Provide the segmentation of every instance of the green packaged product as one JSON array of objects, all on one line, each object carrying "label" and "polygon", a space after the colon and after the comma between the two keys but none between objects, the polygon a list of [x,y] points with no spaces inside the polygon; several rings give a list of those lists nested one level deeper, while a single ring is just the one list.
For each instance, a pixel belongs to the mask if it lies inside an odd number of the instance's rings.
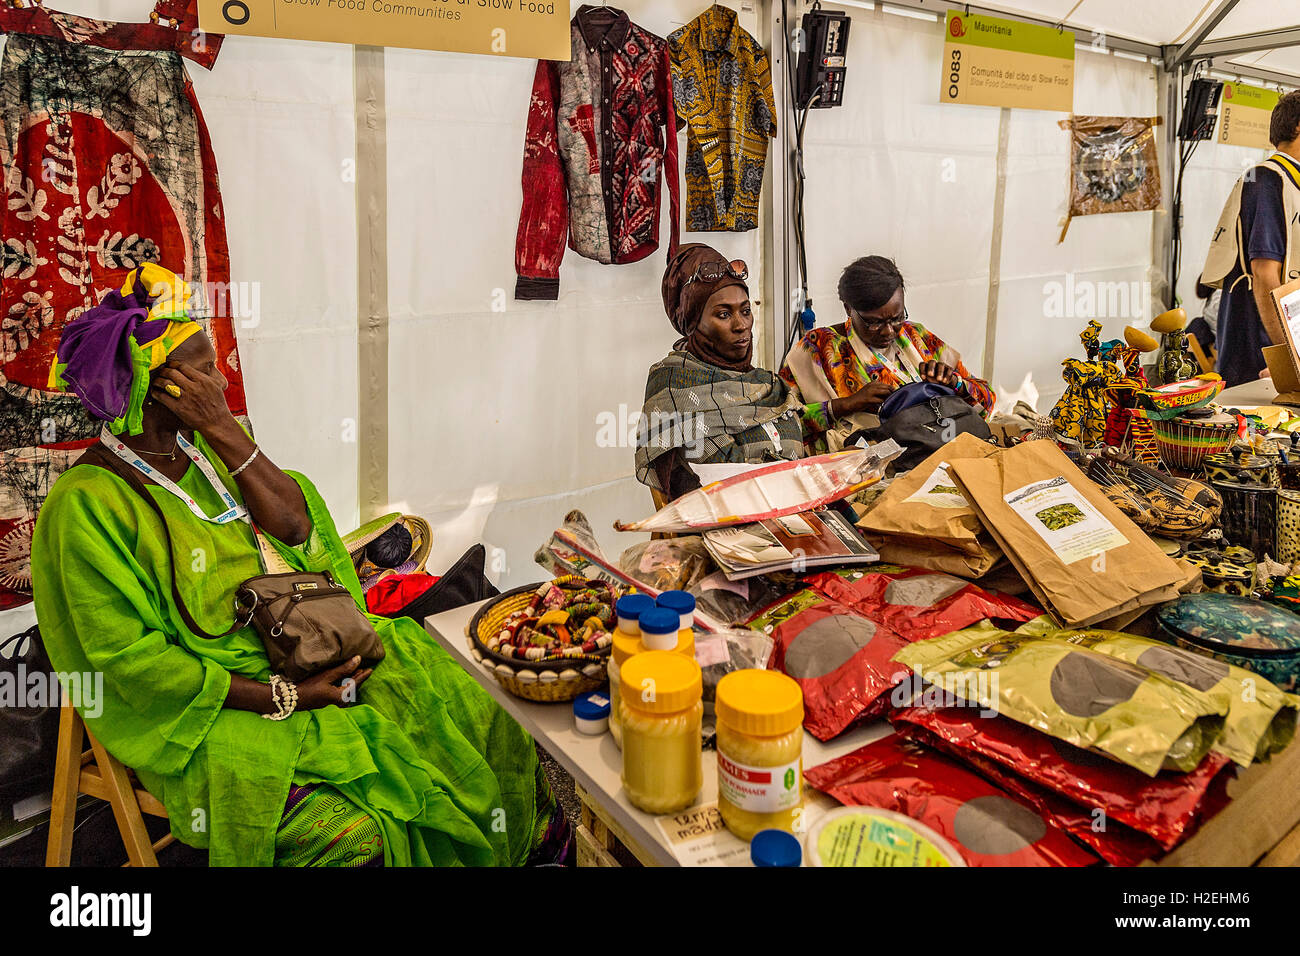
[{"label": "green packaged product", "polygon": [[1021,626],[1017,631],[1062,640],[1153,671],[1177,683],[1205,694],[1228,707],[1223,733],[1212,747],[1243,767],[1267,759],[1287,746],[1296,733],[1297,710],[1289,696],[1269,681],[1246,669],[1218,659],[1126,633],[1096,629],[1076,629],[1058,630],[1050,618],[1042,617]]},{"label": "green packaged product", "polygon": [[1052,637],[1006,631],[984,622],[977,626],[907,646],[893,656],[893,660],[913,670],[917,676],[970,703],[974,703],[1078,747],[1094,750],[1152,776],[1164,768],[1188,772],[1198,765],[1222,733],[1228,703],[1141,666]]}]

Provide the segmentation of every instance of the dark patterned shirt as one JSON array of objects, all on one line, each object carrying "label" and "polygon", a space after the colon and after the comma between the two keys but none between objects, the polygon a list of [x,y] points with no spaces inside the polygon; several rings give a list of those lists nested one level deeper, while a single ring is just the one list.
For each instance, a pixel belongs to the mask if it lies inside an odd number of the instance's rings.
[{"label": "dark patterned shirt", "polygon": [[582,5],[571,23],[572,59],[568,62],[538,61],[528,119],[523,168],[523,203],[516,243],[517,299],[557,299],[565,240],[579,255],[605,263],[633,263],[651,254],[658,246],[661,183],[666,178],[670,197],[671,230],[669,256],[676,248],[678,236],[677,137],[666,41],[631,23],[623,11]]}]

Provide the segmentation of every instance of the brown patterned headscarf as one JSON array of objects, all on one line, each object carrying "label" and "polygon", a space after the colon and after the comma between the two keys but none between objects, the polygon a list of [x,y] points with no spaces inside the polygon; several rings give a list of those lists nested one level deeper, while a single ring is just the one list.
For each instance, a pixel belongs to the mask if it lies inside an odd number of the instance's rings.
[{"label": "brown patterned headscarf", "polygon": [[[712,295],[723,288],[738,286],[748,291],[746,283],[726,271],[729,260],[716,250],[706,244],[691,243],[681,245],[669,260],[662,282],[662,293],[665,310],[674,328],[685,337],[673,346],[678,350],[684,350],[713,365],[738,371],[750,371],[752,353],[739,365],[718,354],[709,340],[697,332],[705,305]],[[691,282],[701,265],[715,263],[723,266],[721,279],[711,282],[700,279]]]}]

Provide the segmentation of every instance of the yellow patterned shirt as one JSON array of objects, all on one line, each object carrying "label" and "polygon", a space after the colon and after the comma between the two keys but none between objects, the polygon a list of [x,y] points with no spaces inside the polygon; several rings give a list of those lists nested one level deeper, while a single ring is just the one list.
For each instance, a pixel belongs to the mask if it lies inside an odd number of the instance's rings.
[{"label": "yellow patterned shirt", "polygon": [[776,136],[777,127],[768,56],[758,42],[738,24],[735,10],[715,4],[686,26],[668,36],[678,121],[687,127],[685,174],[687,189],[685,228],[690,231],[746,231],[756,228],[759,201],[769,138]]}]

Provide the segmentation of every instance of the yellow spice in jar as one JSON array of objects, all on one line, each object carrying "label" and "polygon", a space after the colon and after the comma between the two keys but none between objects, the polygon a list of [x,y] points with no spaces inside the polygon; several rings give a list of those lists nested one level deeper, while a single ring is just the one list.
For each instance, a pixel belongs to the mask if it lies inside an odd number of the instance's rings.
[{"label": "yellow spice in jar", "polygon": [[660,814],[678,811],[694,803],[702,786],[701,748],[702,684],[701,670],[694,660],[673,651],[645,651],[630,658],[621,669],[622,686],[621,709],[623,765],[622,781],[632,804],[645,812]]},{"label": "yellow spice in jar", "polygon": [[725,824],[734,835],[748,841],[762,829],[782,829],[792,833],[802,805],[802,768],[801,761],[803,706],[801,689],[794,679],[775,671],[745,669],[725,675],[717,685],[715,708],[717,717],[718,809]]},{"label": "yellow spice in jar", "polygon": [[631,634],[619,629],[613,634],[610,660],[607,666],[610,702],[609,730],[617,747],[622,747],[621,686],[621,668],[631,657],[643,650],[639,634]]}]

